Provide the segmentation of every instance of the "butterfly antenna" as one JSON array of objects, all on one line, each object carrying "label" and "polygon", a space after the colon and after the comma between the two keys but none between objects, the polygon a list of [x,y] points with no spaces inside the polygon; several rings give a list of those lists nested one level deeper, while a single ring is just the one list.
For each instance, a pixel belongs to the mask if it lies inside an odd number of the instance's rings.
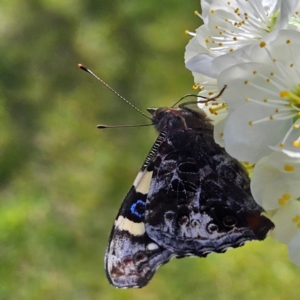
[{"label": "butterfly antenna", "polygon": [[98,127],[96,128],[101,129],[118,128],[131,128],[140,127],[149,126],[153,126],[153,124],[148,124],[132,125],[105,125],[101,124],[96,126]]},{"label": "butterfly antenna", "polygon": [[210,98],[194,94],[188,94],[179,99],[172,107],[172,108],[184,99],[188,97],[195,97],[205,99],[203,100],[199,100],[186,102],[180,105],[182,107],[186,106],[190,104],[201,103],[208,103],[208,102],[217,100],[222,95],[224,91],[227,87],[227,85],[224,85],[224,86],[220,92],[217,95]]},{"label": "butterfly antenna", "polygon": [[145,117],[150,120],[153,120],[145,114],[135,106],[122,96],[112,88],[105,82],[90,70],[81,64],[78,64],[78,67],[83,70],[90,74],[91,75],[99,81],[111,91],[121,99],[124,101],[134,109],[144,116]]}]

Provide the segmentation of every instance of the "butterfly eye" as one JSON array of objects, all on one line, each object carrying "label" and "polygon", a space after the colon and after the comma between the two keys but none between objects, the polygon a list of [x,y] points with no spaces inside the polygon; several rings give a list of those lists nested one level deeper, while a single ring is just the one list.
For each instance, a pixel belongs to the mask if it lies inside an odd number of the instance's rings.
[{"label": "butterfly eye", "polygon": [[235,217],[231,216],[225,216],[222,221],[224,225],[224,226],[228,227],[232,227],[236,225],[237,221]]},{"label": "butterfly eye", "polygon": [[210,233],[212,233],[218,230],[219,229],[218,225],[215,224],[215,223],[211,223],[207,225],[207,231]]}]

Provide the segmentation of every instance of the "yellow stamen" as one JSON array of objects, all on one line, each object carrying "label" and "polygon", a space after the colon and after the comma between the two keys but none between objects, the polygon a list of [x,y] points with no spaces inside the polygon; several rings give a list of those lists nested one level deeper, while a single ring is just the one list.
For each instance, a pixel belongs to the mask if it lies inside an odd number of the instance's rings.
[{"label": "yellow stamen", "polygon": [[300,215],[297,215],[291,220],[296,223],[300,222]]},{"label": "yellow stamen", "polygon": [[284,206],[282,205],[286,205],[285,204],[288,200],[289,199],[280,198],[278,201],[279,205]]},{"label": "yellow stamen", "polygon": [[283,98],[289,98],[289,99],[297,101],[298,104],[300,104],[300,97],[294,93],[292,93],[288,91],[283,91],[281,92],[280,93],[280,97]]},{"label": "yellow stamen", "polygon": [[289,172],[294,171],[294,167],[290,165],[285,165],[284,168],[285,171]]},{"label": "yellow stamen", "polygon": [[294,141],[293,145],[296,147],[300,147],[300,143],[297,139],[296,141]]},{"label": "yellow stamen", "polygon": [[288,98],[290,93],[287,91],[283,91],[281,92],[280,93],[280,97],[283,98]]},{"label": "yellow stamen", "polygon": [[218,114],[217,111],[221,110],[228,107],[227,106],[226,103],[224,106],[223,104],[217,107],[211,108],[213,107],[209,108],[209,111],[213,114],[217,115]]},{"label": "yellow stamen", "polygon": [[265,47],[266,45],[267,44],[263,41],[259,44],[261,48]]},{"label": "yellow stamen", "polygon": [[289,200],[291,197],[291,195],[287,193],[286,193],[282,195],[282,198],[286,200]]}]

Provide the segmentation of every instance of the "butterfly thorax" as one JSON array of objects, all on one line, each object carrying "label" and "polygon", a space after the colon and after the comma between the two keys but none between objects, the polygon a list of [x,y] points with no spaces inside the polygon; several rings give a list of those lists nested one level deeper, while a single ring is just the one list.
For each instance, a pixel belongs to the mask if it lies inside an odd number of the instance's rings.
[{"label": "butterfly thorax", "polygon": [[201,109],[179,108],[174,108],[162,107],[160,108],[151,108],[147,109],[152,115],[152,119],[153,123],[158,131],[161,132],[166,128],[171,131],[181,129],[197,129],[213,131],[213,125],[210,123],[210,119],[206,115]]}]

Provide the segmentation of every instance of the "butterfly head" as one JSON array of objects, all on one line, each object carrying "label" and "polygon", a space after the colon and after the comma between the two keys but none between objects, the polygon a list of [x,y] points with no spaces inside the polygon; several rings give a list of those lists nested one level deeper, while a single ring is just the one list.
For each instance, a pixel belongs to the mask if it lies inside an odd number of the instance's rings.
[{"label": "butterfly head", "polygon": [[183,129],[196,129],[198,128],[212,130],[212,126],[209,119],[203,111],[199,109],[192,109],[184,107],[185,108],[174,108],[162,107],[160,108],[148,108],[147,110],[152,116],[152,121],[158,131],[160,132],[167,128],[170,130]]}]

